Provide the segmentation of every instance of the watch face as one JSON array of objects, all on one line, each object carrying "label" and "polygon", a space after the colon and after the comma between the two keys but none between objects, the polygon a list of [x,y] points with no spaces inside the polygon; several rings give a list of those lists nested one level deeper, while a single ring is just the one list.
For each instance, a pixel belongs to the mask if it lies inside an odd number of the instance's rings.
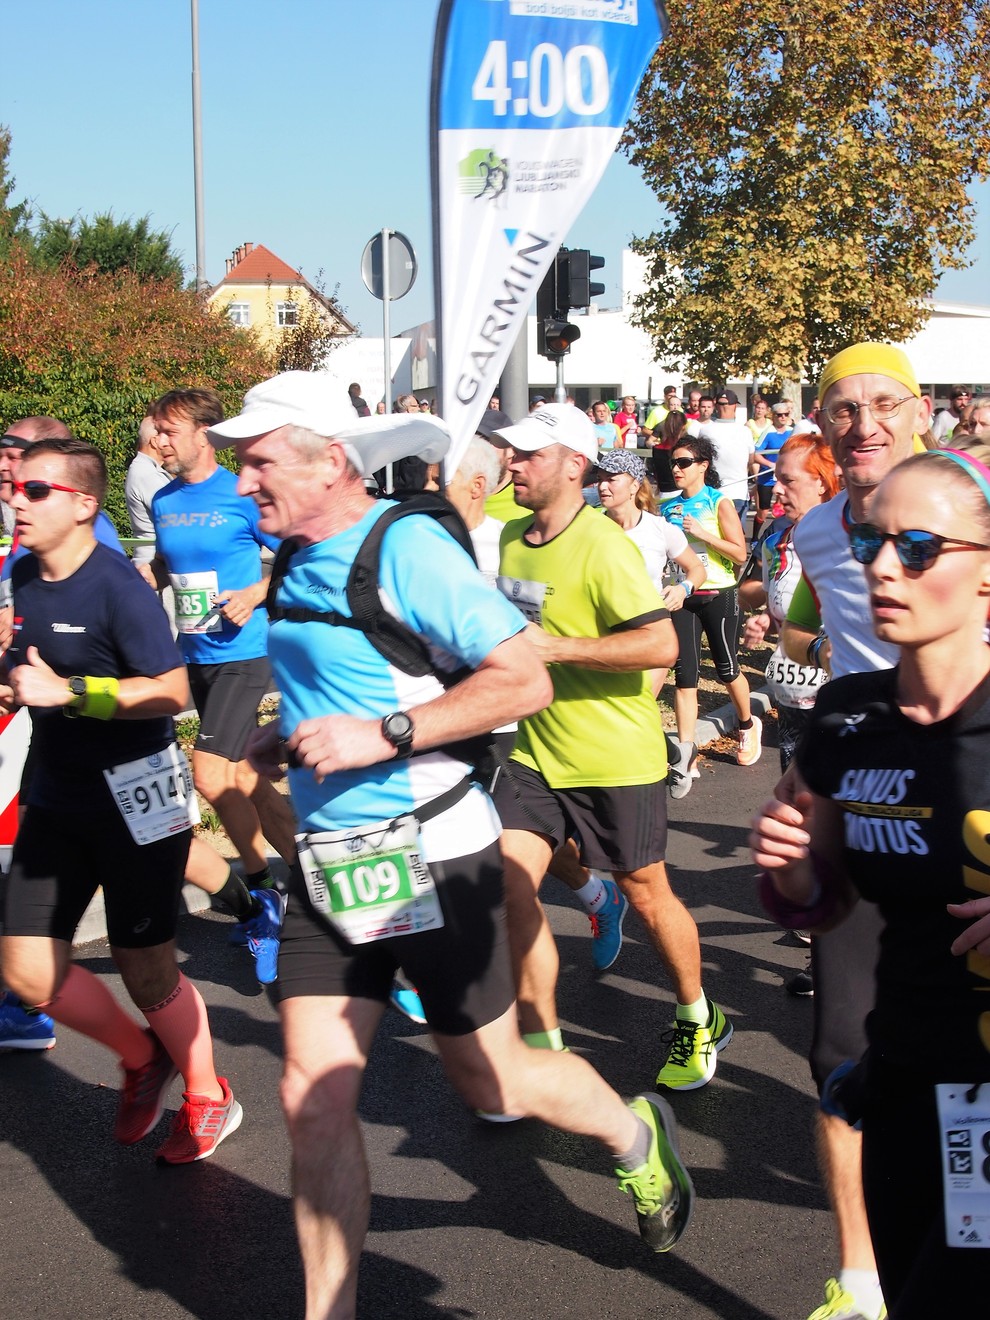
[{"label": "watch face", "polygon": [[86,696],[86,687],[85,680],[80,677],[73,677],[68,680],[68,687],[74,696]]},{"label": "watch face", "polygon": [[412,719],[404,712],[397,712],[385,718],[383,722],[383,731],[387,739],[397,744],[411,739],[413,728]]}]

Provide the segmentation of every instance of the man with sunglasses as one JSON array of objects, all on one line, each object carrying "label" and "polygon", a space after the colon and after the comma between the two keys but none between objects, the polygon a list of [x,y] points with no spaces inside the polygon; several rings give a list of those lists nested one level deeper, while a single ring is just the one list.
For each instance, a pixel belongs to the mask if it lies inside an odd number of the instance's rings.
[{"label": "man with sunglasses", "polygon": [[970,387],[965,385],[953,385],[950,389],[950,400],[949,407],[939,412],[932,422],[932,432],[941,447],[945,447],[962,417],[964,411],[971,403],[972,395]]},{"label": "man with sunglasses", "polygon": [[[164,1163],[188,1163],[207,1157],[241,1122],[241,1110],[215,1069],[205,1004],[175,962],[175,925],[195,803],[185,762],[175,745],[172,718],[189,702],[186,674],[162,611],[125,558],[97,543],[93,528],[106,488],[106,465],[95,447],[71,438],[36,442],[9,489],[18,532],[28,552],[13,569],[17,623],[0,692],[0,708],[29,707],[32,716],[34,768],[4,899],[2,953],[4,976],[23,1002],[104,1045],[118,1057],[125,1074],[113,1135],[124,1145],[137,1144],[158,1124],[170,1083],[181,1072],[187,1095],[157,1159]],[[103,886],[111,951],[126,988],[146,1021],[138,1022],[122,1009],[100,979],[71,960],[73,934],[93,895]]]},{"label": "man with sunglasses", "polygon": [[[818,424],[844,476],[845,488],[828,503],[810,510],[795,528],[794,544],[804,575],[793,598],[781,639],[786,654],[800,665],[817,662],[834,676],[892,667],[898,660],[897,648],[875,638],[863,569],[850,548],[850,528],[868,521],[875,490],[890,470],[915,452],[930,421],[931,407],[903,350],[886,344],[860,343],[839,352],[825,366],[819,389]],[[847,1060],[858,1060],[867,1048],[863,1023],[874,1001],[874,974],[881,923],[875,906],[861,901],[840,929],[812,939],[815,1026],[810,1061],[813,1075],[820,1091],[833,1070]],[[860,1135],[840,1118],[820,1112],[818,1126],[822,1172],[837,1221],[841,1270],[826,1283],[826,1302],[814,1312],[814,1320],[875,1320],[884,1313],[862,1191]],[[795,790],[794,781],[783,780],[777,796],[790,798]]]}]

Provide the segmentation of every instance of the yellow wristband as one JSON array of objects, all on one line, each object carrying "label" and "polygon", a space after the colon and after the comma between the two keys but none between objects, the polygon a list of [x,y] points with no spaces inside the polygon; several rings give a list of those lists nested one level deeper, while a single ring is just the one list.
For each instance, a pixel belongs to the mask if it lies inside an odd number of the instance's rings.
[{"label": "yellow wristband", "polygon": [[85,676],[86,692],[79,710],[80,715],[101,720],[110,720],[114,715],[118,704],[119,680],[112,677],[99,677]]}]

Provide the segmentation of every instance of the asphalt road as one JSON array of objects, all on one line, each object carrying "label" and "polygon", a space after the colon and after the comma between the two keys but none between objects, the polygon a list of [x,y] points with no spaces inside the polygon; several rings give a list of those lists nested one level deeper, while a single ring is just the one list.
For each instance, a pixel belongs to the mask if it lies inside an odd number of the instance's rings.
[{"label": "asphalt road", "polygon": [[[670,865],[674,881],[701,929],[706,988],[732,1018],[736,1033],[710,1086],[672,1100],[699,1198],[693,1223],[674,1253],[655,1257],[638,1240],[632,1203],[615,1188],[606,1154],[595,1145],[527,1122],[490,1127],[468,1113],[443,1078],[428,1036],[395,1014],[387,1014],[369,1069],[360,1113],[372,1166],[373,1212],[362,1268],[359,1305],[361,1319],[451,1317],[503,1320],[675,1316],[680,1320],[802,1320],[821,1300],[823,1280],[834,1269],[832,1231],[813,1160],[813,1093],[805,1061],[812,1003],[787,996],[782,982],[804,964],[804,949],[765,920],[758,907],[745,841],[748,817],[776,779],[777,753],[769,748],[758,766],[744,771],[722,759],[710,762],[689,798],[671,805]],[[179,938],[185,970],[200,986],[210,1009],[220,1071],[229,1077],[246,1114],[242,1128],[208,1161],[186,1168],[158,1169],[151,1156],[166,1127],[134,1149],[118,1148],[110,1137],[119,1075],[105,1051],[66,1030],[47,1055],[0,1053],[0,1203],[3,1219],[0,1259],[0,1317],[86,1320],[292,1320],[303,1315],[302,1282],[289,1199],[289,1153],[278,1107],[279,1035],[276,1013],[254,980],[246,953],[226,946],[229,918],[209,913],[183,918]],[[622,956],[609,974],[596,981],[591,974],[586,919],[559,886],[544,891],[562,956],[560,1007],[566,1037],[625,1095],[652,1088],[673,1001],[663,970],[630,920]],[[103,943],[77,949],[79,961],[119,985]]]}]

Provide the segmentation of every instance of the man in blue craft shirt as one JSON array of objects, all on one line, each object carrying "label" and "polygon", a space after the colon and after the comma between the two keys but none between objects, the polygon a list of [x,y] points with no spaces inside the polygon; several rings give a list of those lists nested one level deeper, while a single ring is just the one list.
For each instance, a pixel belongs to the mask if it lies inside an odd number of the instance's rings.
[{"label": "man in blue craft shirt", "polygon": [[[156,494],[152,504],[157,559],[164,567],[175,595],[175,620],[201,727],[191,756],[195,786],[214,808],[243,862],[248,889],[270,886],[265,839],[290,863],[294,858],[294,823],[289,807],[268,781],[260,780],[244,758],[245,743],[256,725],[258,705],[270,686],[264,602],[268,583],[262,571],[262,548],[277,549],[277,540],[260,532],[254,503],[237,497],[237,476],[219,464],[206,430],[224,417],[221,401],[210,389],[177,389],[164,394],[149,410],[157,429],[163,468],[174,479]],[[146,580],[155,581],[154,566],[140,566]]]}]

